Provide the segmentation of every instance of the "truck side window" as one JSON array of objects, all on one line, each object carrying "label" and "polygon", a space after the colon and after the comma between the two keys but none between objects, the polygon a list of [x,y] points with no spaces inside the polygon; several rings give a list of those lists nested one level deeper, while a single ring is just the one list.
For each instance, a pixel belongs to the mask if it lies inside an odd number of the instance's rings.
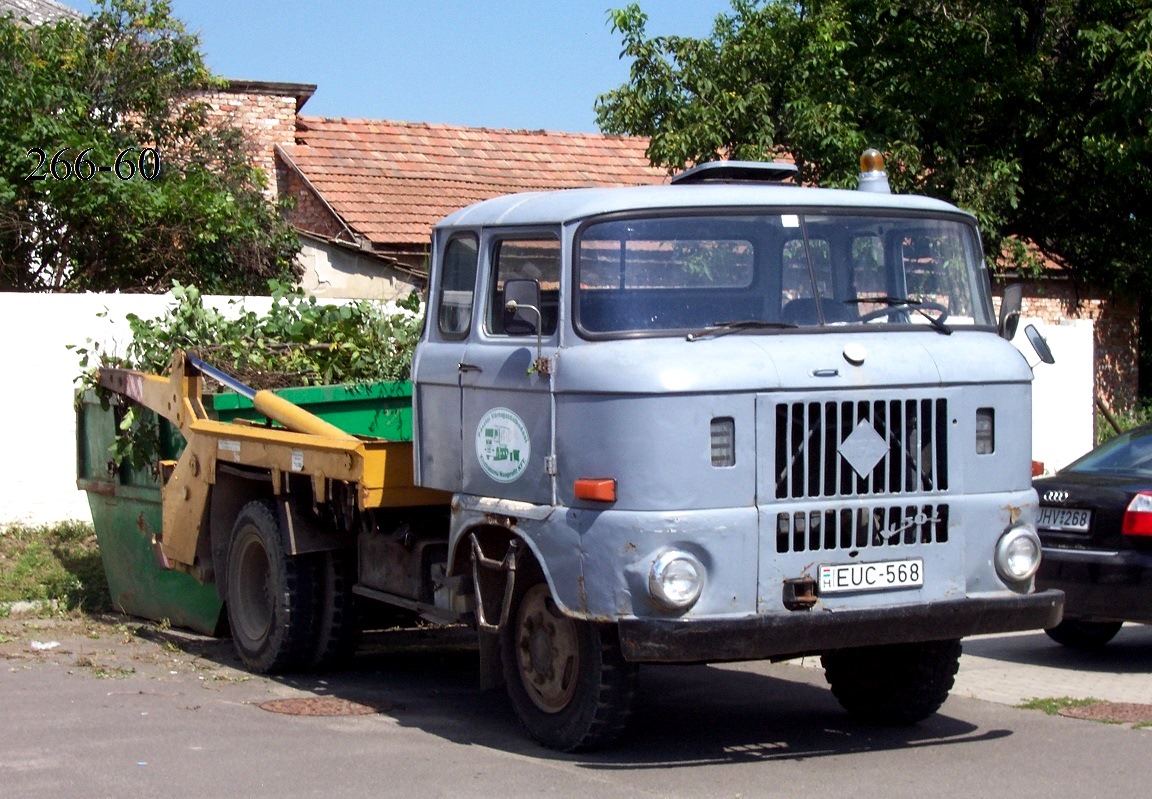
[{"label": "truck side window", "polygon": [[541,293],[541,331],[544,336],[550,336],[556,332],[559,301],[560,261],[560,243],[557,239],[549,237],[534,239],[507,239],[496,242],[492,258],[494,273],[490,284],[487,319],[488,331],[494,334],[504,335],[503,292],[505,281],[512,279],[533,279],[539,282]]},{"label": "truck side window", "polygon": [[466,337],[471,324],[473,298],[475,288],[478,253],[478,240],[472,235],[461,235],[452,238],[448,243],[443,258],[442,277],[437,315],[439,330],[445,337],[457,339]]}]

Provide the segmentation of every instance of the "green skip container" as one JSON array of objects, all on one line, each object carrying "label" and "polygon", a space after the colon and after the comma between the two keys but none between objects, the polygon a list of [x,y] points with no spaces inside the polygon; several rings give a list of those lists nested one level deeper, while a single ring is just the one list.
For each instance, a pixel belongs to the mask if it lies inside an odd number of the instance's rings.
[{"label": "green skip container", "polygon": [[[163,568],[152,543],[162,530],[161,488],[157,471],[149,465],[139,470],[126,463],[116,467],[110,452],[127,405],[114,396],[106,406],[93,392],[85,392],[77,400],[77,486],[86,491],[113,605],[122,612],[211,635],[222,633],[223,603],[213,584],[201,584],[188,574]],[[405,441],[412,439],[411,386],[409,382],[286,388],[274,392],[354,435]],[[166,420],[137,407],[138,422],[158,438],[160,459],[177,459],[186,444],[181,434]],[[231,392],[205,396],[207,412],[221,421],[241,419],[257,422],[264,420],[247,399]]]}]

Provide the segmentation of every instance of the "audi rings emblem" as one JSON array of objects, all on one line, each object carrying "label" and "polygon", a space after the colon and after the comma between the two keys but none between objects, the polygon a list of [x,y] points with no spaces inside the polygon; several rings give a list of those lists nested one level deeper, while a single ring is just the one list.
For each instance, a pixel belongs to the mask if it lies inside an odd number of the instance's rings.
[{"label": "audi rings emblem", "polygon": [[1046,502],[1051,502],[1064,503],[1069,497],[1069,492],[1067,491],[1054,490],[1046,492],[1043,496],[1043,500]]}]

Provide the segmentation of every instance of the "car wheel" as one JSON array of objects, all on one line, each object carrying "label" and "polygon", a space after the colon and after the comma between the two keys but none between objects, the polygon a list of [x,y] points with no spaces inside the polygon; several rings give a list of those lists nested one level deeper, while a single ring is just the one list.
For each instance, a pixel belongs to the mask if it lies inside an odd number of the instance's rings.
[{"label": "car wheel", "polygon": [[1044,631],[1050,638],[1066,647],[1077,650],[1093,650],[1101,648],[1114,638],[1121,628],[1123,622],[1096,622],[1077,619],[1065,618],[1060,624]]},{"label": "car wheel", "polygon": [[890,725],[904,725],[921,721],[936,712],[946,699],[953,685],[962,648],[959,639],[927,642],[879,646],[835,651],[824,654],[821,659],[827,681],[840,704],[851,715],[867,722]]},{"label": "car wheel", "polygon": [[531,736],[548,748],[571,752],[603,747],[620,735],[630,714],[634,691],[636,666],[623,660],[615,628],[568,617],[559,610],[539,569],[528,567],[517,572],[518,580],[510,613],[501,630],[501,661],[508,693],[516,713]]}]

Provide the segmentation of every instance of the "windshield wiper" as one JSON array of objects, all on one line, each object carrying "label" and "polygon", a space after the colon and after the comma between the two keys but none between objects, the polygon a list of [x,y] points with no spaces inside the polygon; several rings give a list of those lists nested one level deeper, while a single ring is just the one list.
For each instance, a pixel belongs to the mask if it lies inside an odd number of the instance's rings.
[{"label": "windshield wiper", "polygon": [[797,325],[781,322],[771,322],[759,320],[738,320],[717,323],[688,334],[686,340],[693,341],[708,337],[716,337],[736,332],[750,330],[779,329],[794,329]]},{"label": "windshield wiper", "polygon": [[890,306],[908,306],[915,307],[920,305],[921,301],[905,297],[897,297],[886,295],[872,297],[860,297],[843,300],[842,304],[853,304],[857,305],[874,303],[883,304]]},{"label": "windshield wiper", "polygon": [[[911,308],[925,318],[935,330],[945,335],[951,335],[953,331],[944,321],[948,315],[948,309],[939,303],[929,301],[917,300],[905,297],[880,296],[878,297],[862,297],[843,300],[843,304],[853,304],[857,305],[874,303],[883,305],[887,307],[862,315],[858,321],[865,322],[898,312],[902,308]],[[938,311],[939,316],[933,316],[928,313],[926,309]]]}]

